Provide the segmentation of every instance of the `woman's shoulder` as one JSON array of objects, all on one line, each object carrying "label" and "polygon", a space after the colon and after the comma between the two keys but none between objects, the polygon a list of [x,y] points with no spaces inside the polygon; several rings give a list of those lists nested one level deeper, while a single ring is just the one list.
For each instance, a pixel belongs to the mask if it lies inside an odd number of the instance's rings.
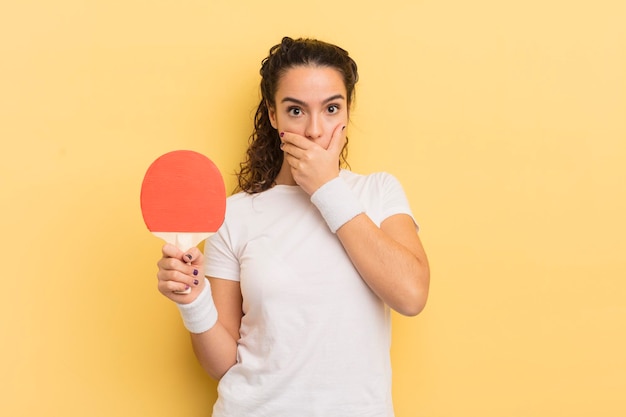
[{"label": "woman's shoulder", "polygon": [[342,169],[339,174],[345,181],[354,186],[378,186],[383,187],[393,185],[399,185],[398,179],[392,174],[388,172],[382,171],[365,174],[360,174],[346,169]]},{"label": "woman's shoulder", "polygon": [[257,213],[273,209],[278,205],[281,206],[291,204],[303,199],[304,192],[300,187],[294,186],[278,185],[262,192],[256,193],[249,193],[242,191],[233,194],[227,198],[227,212],[236,213],[240,215],[248,213],[252,210],[253,212]]},{"label": "woman's shoulder", "polygon": [[244,210],[251,206],[253,198],[257,195],[255,194],[250,194],[243,191],[239,191],[227,197],[226,202],[227,200],[227,210]]},{"label": "woman's shoulder", "polygon": [[227,201],[230,202],[238,202],[240,201],[245,200],[251,196],[252,195],[243,191],[238,191],[227,197]]}]

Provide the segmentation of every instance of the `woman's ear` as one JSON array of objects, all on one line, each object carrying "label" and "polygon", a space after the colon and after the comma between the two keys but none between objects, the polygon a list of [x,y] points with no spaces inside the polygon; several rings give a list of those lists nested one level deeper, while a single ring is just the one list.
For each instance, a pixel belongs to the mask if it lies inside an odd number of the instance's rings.
[{"label": "woman's ear", "polygon": [[270,121],[271,126],[275,129],[277,129],[276,117],[276,113],[275,109],[270,103],[266,101],[266,107],[268,112],[268,116]]}]

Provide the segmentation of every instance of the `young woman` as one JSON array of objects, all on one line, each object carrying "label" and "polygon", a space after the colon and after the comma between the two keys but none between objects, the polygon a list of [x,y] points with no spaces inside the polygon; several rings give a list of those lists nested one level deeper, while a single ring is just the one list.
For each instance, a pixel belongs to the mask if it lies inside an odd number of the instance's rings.
[{"label": "young woman", "polygon": [[[392,416],[390,349],[390,308],[410,317],[421,312],[427,300],[430,270],[405,194],[397,180],[386,172],[363,176],[342,168],[345,157],[349,112],[358,78],[357,66],[344,49],[318,40],[284,38],[262,63],[261,100],[255,118],[255,127],[239,177],[240,192],[228,198],[226,218],[220,230],[205,243],[205,255],[195,248],[184,253],[167,244],[158,265],[159,290],[178,305],[198,359],[209,375],[220,380],[213,417]],[[191,287],[190,294],[177,293]]]}]

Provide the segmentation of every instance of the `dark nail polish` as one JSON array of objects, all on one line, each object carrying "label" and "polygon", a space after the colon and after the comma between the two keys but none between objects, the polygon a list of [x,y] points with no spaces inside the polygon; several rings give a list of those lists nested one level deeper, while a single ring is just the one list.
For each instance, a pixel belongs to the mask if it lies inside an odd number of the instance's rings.
[{"label": "dark nail polish", "polygon": [[199,283],[199,282],[197,279],[193,281],[194,285],[196,285],[196,287]]},{"label": "dark nail polish", "polygon": [[196,276],[198,275],[198,270],[196,269],[193,270],[193,275]]},{"label": "dark nail polish", "polygon": [[281,138],[284,137],[285,132],[280,132],[280,136]]},{"label": "dark nail polish", "polygon": [[184,256],[190,260],[192,260],[192,255],[188,254],[187,254]]}]

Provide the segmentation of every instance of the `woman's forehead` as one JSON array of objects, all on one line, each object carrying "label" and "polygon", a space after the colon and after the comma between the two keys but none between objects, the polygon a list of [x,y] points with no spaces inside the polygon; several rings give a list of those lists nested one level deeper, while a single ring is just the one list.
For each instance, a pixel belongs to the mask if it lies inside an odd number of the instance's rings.
[{"label": "woman's forehead", "polygon": [[346,89],[342,75],[339,71],[334,68],[325,66],[297,66],[289,69],[283,74],[279,82],[276,94],[277,99],[287,96],[299,99],[309,98],[312,99],[318,98],[325,99],[331,96],[342,95],[345,99],[346,93]]}]

